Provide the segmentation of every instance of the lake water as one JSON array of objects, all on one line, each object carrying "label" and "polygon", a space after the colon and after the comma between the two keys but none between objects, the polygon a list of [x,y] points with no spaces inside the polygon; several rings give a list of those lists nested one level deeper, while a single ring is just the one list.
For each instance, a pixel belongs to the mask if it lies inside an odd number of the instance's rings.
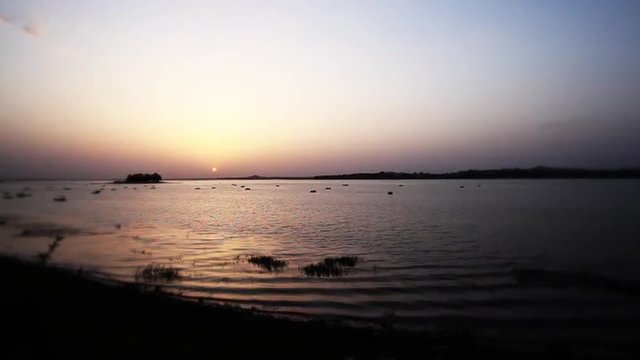
[{"label": "lake water", "polygon": [[[1,182],[0,192],[33,194],[24,198],[0,199],[0,251],[35,259],[35,255],[46,250],[55,232],[66,235],[52,254],[50,263],[78,268],[93,269],[118,280],[133,281],[137,269],[152,263],[170,265],[181,269],[183,280],[161,284],[165,290],[271,311],[387,322],[410,328],[428,327],[439,321],[485,321],[503,328],[522,321],[568,332],[575,327],[596,330],[607,325],[618,339],[640,325],[640,180],[472,180],[414,181],[350,181],[178,181],[154,186],[106,184],[99,182]],[[331,256],[358,256],[360,261],[343,276],[328,278],[306,277],[299,268]],[[247,262],[247,255],[272,255],[289,263],[282,272],[268,272]],[[65,195],[66,202],[52,201],[58,195]]]}]

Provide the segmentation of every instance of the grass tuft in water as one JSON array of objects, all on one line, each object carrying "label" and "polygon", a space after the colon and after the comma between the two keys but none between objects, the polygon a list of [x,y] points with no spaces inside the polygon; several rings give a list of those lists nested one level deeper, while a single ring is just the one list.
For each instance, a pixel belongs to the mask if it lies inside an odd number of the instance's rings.
[{"label": "grass tuft in water", "polygon": [[313,277],[311,276],[320,277],[331,277],[342,276],[347,272],[347,268],[355,267],[359,259],[357,256],[345,256],[341,257],[330,257],[326,258],[321,262],[309,264],[301,268],[301,270],[306,276]]},{"label": "grass tuft in water", "polygon": [[48,247],[48,251],[44,252],[38,253],[36,257],[42,263],[40,264],[46,265],[47,263],[50,259],[56,249],[64,238],[64,236],[62,235],[56,235],[54,241],[49,244]]},{"label": "grass tuft in water", "polygon": [[284,270],[287,266],[287,262],[276,258],[272,256],[250,256],[247,261],[252,264],[270,272],[274,271],[277,272]]},{"label": "grass tuft in water", "polygon": [[180,269],[171,266],[167,266],[159,264],[150,264],[146,266],[141,268],[136,271],[135,276],[136,280],[155,281],[176,281],[181,279]]}]

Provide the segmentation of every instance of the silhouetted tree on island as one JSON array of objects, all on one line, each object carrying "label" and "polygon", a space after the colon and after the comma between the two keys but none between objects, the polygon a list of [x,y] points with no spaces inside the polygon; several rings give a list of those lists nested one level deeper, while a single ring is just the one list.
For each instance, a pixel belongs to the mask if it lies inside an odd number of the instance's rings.
[{"label": "silhouetted tree on island", "polygon": [[145,174],[139,173],[135,173],[137,174],[129,174],[124,182],[127,183],[158,183],[162,182],[162,178],[160,174],[156,173],[151,174],[143,173]]}]

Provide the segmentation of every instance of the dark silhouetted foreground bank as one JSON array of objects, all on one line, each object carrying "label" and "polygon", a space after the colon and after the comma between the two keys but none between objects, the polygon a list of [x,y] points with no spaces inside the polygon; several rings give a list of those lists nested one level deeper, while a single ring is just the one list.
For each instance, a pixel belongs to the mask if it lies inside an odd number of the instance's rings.
[{"label": "dark silhouetted foreground bank", "polygon": [[142,291],[137,285],[107,284],[90,279],[78,273],[0,256],[0,269],[4,279],[1,300],[3,336],[0,357],[5,359],[16,358],[128,358],[136,357],[155,358],[181,358],[314,359],[425,359],[572,358],[572,353],[560,343],[533,346],[483,338],[461,329],[415,333],[380,328],[351,327],[319,321],[293,321],[229,307],[210,305],[176,299],[159,292]]}]

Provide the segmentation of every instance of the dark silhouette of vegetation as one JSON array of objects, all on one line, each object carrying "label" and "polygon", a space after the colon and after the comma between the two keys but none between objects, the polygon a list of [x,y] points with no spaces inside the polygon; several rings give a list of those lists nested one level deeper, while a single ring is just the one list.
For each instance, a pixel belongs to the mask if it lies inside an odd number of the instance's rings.
[{"label": "dark silhouette of vegetation", "polygon": [[300,270],[307,276],[314,277],[331,277],[342,276],[347,272],[347,268],[354,268],[360,259],[356,256],[344,256],[342,257],[331,257],[325,258],[322,262],[314,263],[305,266]]},{"label": "dark silhouette of vegetation", "polygon": [[483,170],[477,170],[473,169],[462,171],[447,173],[439,173],[417,172],[410,173],[402,172],[355,173],[351,174],[331,175],[327,175],[315,176],[314,179],[322,180],[345,179],[361,179],[365,180],[388,179],[501,179],[521,179],[588,178],[640,178],[640,169],[633,168],[629,169],[601,170],[583,169],[561,168],[540,166],[528,169],[510,168]]},{"label": "dark silhouette of vegetation", "polygon": [[167,282],[180,280],[181,278],[180,269],[171,266],[167,266],[159,264],[150,264],[146,266],[141,268],[136,271],[135,276],[136,280],[155,281],[167,281]]},{"label": "dark silhouette of vegetation", "polygon": [[48,249],[46,252],[42,252],[37,255],[38,260],[42,263],[40,264],[46,265],[47,263],[50,259],[56,249],[59,245],[59,244],[64,238],[64,236],[60,235],[56,235],[54,240],[48,245]]},{"label": "dark silhouette of vegetation", "polygon": [[20,235],[24,237],[46,237],[55,238],[59,236],[74,235],[78,235],[81,231],[76,228],[53,224],[43,223],[36,223],[34,224],[28,224],[26,228],[24,228]]},{"label": "dark silhouette of vegetation", "polygon": [[250,256],[247,261],[252,264],[270,272],[274,271],[277,272],[284,270],[288,265],[286,261],[280,260],[272,256]]},{"label": "dark silhouette of vegetation", "polygon": [[157,173],[150,174],[146,173],[137,173],[133,174],[129,174],[125,180],[117,183],[162,183],[162,176]]}]

